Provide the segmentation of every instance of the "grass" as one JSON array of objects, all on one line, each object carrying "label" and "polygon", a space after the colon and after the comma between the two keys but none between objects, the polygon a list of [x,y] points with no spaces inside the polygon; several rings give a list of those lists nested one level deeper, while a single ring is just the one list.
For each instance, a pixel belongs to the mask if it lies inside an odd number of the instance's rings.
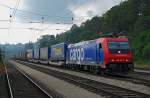
[{"label": "grass", "polygon": [[136,61],[135,64],[135,68],[137,69],[150,70],[150,62],[147,63],[139,61]]}]

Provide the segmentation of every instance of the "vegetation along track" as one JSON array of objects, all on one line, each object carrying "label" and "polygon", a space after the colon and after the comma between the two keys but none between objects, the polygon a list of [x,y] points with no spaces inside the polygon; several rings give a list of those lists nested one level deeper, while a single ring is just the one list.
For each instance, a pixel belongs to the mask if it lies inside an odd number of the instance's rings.
[{"label": "vegetation along track", "polygon": [[46,73],[55,77],[59,78],[68,82],[70,82],[75,85],[79,86],[88,90],[95,93],[106,97],[115,98],[150,98],[150,95],[148,95],[141,93],[126,89],[114,86],[107,84],[92,80],[84,78],[77,76],[72,75],[65,73],[57,71],[44,68],[35,66],[31,64],[27,63],[23,62],[25,63],[22,62],[22,64],[23,64],[30,67],[40,71]]},{"label": "vegetation along track", "polygon": [[54,98],[39,87],[41,86],[39,86],[26,75],[20,70],[16,68],[10,64],[7,64],[6,68],[5,66],[6,71],[7,81],[9,89],[9,97],[4,97],[7,98]]}]

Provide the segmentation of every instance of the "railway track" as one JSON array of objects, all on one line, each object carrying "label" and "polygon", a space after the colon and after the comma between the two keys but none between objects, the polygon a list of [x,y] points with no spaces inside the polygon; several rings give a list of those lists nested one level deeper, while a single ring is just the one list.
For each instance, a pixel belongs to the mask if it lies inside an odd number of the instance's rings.
[{"label": "railway track", "polygon": [[9,98],[10,94],[10,91],[9,90],[7,78],[5,72],[6,74],[5,69],[6,68],[2,65],[1,64],[0,71],[0,98]]},{"label": "railway track", "polygon": [[150,76],[150,70],[144,70],[136,69],[134,70],[136,73],[145,74],[149,74]]},{"label": "railway track", "polygon": [[120,75],[117,77],[115,78],[125,81],[129,81],[137,84],[141,84],[147,86],[149,86],[150,88],[150,78],[149,74],[144,73],[144,74],[139,73],[135,72],[125,75]]},{"label": "railway track", "polygon": [[9,64],[6,65],[8,66],[5,66],[6,75],[5,82],[8,82],[6,83],[5,84],[7,88],[7,96],[3,97],[0,97],[1,98],[55,98],[49,94],[44,90],[29,77],[20,70]]},{"label": "railway track", "polygon": [[[112,74],[110,75],[111,74],[107,75],[106,74],[101,76],[102,77],[108,78],[111,79],[115,79],[123,81],[131,82],[137,84],[146,85],[144,86],[149,86],[150,88],[150,74],[149,73],[137,72],[133,72],[135,73],[130,73],[126,75],[124,74],[120,75],[122,74],[116,75],[117,74],[113,75]],[[89,72],[77,70],[73,70],[74,71],[75,71],[88,74],[92,75],[99,76],[99,75]],[[63,69],[61,68],[63,67],[59,67],[51,66],[56,68]],[[67,68],[63,68],[65,70],[71,70],[73,69],[67,69],[69,68],[65,69]],[[20,63],[24,62],[25,63],[27,62],[21,61],[17,61]],[[48,66],[46,64],[43,66]],[[28,63],[31,64],[35,64],[33,63]]]},{"label": "railway track", "polygon": [[40,71],[48,74],[52,76],[56,77],[65,81],[70,82],[75,85],[79,86],[88,90],[97,94],[110,98],[150,98],[150,95],[148,95],[134,91],[118,87],[107,84],[92,80],[84,78],[77,76],[72,75],[65,73],[54,70],[52,70],[40,67],[35,66],[31,64],[21,62],[23,63],[21,64],[23,64],[30,67]]}]

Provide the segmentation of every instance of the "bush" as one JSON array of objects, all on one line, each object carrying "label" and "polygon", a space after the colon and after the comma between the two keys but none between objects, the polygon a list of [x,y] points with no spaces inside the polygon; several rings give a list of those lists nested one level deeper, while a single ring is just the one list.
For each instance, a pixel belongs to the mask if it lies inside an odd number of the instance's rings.
[{"label": "bush", "polygon": [[143,54],[142,55],[145,60],[150,61],[150,43],[149,43],[144,47],[143,52]]}]

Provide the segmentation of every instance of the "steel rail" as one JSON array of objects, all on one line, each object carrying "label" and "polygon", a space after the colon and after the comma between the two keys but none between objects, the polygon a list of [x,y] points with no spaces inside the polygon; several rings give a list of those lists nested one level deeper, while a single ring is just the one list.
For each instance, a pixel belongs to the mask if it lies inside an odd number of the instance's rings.
[{"label": "steel rail", "polygon": [[8,73],[6,66],[7,65],[3,65],[5,66],[5,70],[7,82],[9,88],[10,98],[14,98],[11,85],[10,82],[10,81]]},{"label": "steel rail", "polygon": [[50,98],[53,98],[53,96],[51,95],[45,90],[41,87],[35,82],[34,81],[33,79],[32,79],[21,70],[17,67],[14,67],[24,76],[37,87],[45,94]]},{"label": "steel rail", "polygon": [[130,97],[134,98],[132,97],[137,98],[149,98],[150,96],[150,95],[149,95],[142,93],[131,90],[130,90],[123,88],[122,88],[115,86],[107,84],[92,80],[86,79],[81,77],[68,74],[57,71],[52,70],[44,68],[43,69],[40,67],[36,67],[31,64],[26,65],[28,64],[26,62],[26,64],[22,62],[22,64],[23,64],[40,71],[48,74],[61,79],[69,82],[70,81],[75,82],[72,84],[78,85],[91,91],[95,90],[93,91],[96,92],[98,94],[102,92],[106,94],[110,95],[114,97],[124,98],[128,97],[132,98]]}]

